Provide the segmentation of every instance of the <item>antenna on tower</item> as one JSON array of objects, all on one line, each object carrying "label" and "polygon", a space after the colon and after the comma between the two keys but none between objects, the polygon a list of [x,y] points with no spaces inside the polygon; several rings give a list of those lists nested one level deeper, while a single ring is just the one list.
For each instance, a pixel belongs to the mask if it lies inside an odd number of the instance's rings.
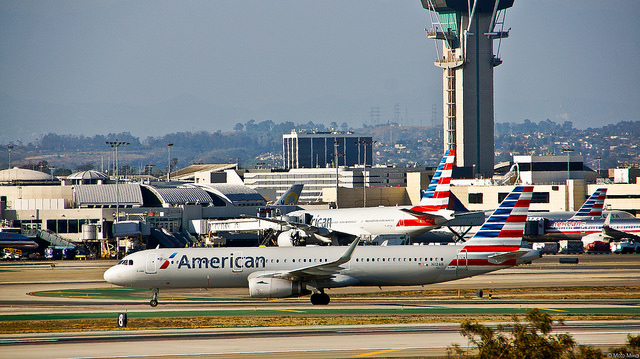
[{"label": "antenna on tower", "polygon": [[372,124],[372,126],[379,124],[380,118],[380,108],[378,107],[371,107],[370,110],[370,120]]}]

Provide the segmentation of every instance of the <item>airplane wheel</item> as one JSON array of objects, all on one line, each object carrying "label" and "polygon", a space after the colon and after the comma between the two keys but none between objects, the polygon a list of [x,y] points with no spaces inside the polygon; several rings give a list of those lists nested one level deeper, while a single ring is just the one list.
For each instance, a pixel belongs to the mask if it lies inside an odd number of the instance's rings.
[{"label": "airplane wheel", "polygon": [[312,304],[315,305],[325,305],[329,304],[330,300],[330,296],[324,293],[316,293],[311,295],[310,299]]},{"label": "airplane wheel", "polygon": [[149,303],[151,307],[156,307],[158,305],[158,301],[154,299],[151,299]]},{"label": "airplane wheel", "polygon": [[321,294],[322,300],[322,305],[328,305],[330,301],[330,298],[328,294],[323,293]]}]

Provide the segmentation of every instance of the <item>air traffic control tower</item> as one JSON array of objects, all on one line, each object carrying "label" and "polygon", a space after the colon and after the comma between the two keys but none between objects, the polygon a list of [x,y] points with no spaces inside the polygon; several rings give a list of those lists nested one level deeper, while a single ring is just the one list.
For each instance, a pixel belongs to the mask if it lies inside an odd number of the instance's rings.
[{"label": "air traffic control tower", "polygon": [[[421,0],[423,7],[429,11],[432,28],[427,30],[427,36],[443,43],[441,50],[436,43],[437,58],[434,65],[443,69],[443,98],[444,150],[452,149],[456,150],[456,166],[466,168],[466,173],[489,178],[493,175],[494,161],[494,107],[493,68],[501,64],[499,56],[500,39],[508,37],[508,30],[503,31],[505,10],[513,5],[514,0]],[[494,40],[497,40],[497,52],[494,53]]]}]

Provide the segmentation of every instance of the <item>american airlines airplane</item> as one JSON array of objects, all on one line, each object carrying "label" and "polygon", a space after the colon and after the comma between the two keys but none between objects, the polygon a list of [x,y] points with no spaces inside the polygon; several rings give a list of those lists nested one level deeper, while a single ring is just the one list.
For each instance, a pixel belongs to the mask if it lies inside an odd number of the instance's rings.
[{"label": "american airlines airplane", "polygon": [[450,184],[455,151],[449,150],[445,154],[419,204],[415,206],[376,207],[315,210],[301,210],[292,212],[280,219],[264,219],[292,228],[278,235],[278,243],[283,246],[293,238],[305,237],[321,242],[337,244],[340,239],[345,239],[349,242],[355,238],[368,239],[381,235],[406,235],[412,237],[449,223],[453,220],[464,221],[470,225],[481,225],[484,220],[484,214],[480,212],[457,213],[449,209]]},{"label": "american airlines airplane", "polygon": [[152,249],[130,254],[104,273],[104,279],[108,282],[120,286],[151,289],[153,296],[149,304],[154,307],[158,304],[157,297],[160,288],[215,288],[248,287],[250,296],[258,298],[280,298],[310,295],[311,304],[328,304],[330,300],[324,289],[352,286],[381,286],[420,285],[444,282],[486,273],[528,262],[540,257],[539,252],[522,246],[522,238],[533,186],[518,186],[508,195],[475,235],[464,244],[442,245],[358,246],[359,239],[354,240],[349,246],[291,247],[273,247]]},{"label": "american airlines airplane", "polygon": [[38,244],[33,240],[27,236],[20,233],[21,232],[20,228],[0,228],[0,249],[7,248],[12,248],[21,250],[32,251],[38,248]]},{"label": "american airlines airplane", "polygon": [[[577,212],[562,211],[550,212],[529,212],[527,220],[533,222],[538,221],[540,228],[532,234],[525,231],[525,239],[533,241],[539,241],[548,240],[551,238],[539,235],[545,232],[544,227],[550,220],[559,223],[564,221],[595,220],[601,218],[603,215],[604,202],[606,198],[607,188],[597,188],[583,204]],[[464,240],[464,236],[471,236],[477,231],[478,227],[461,227],[463,228],[447,226],[447,228],[441,228],[430,231],[427,235],[427,238],[432,241],[438,241],[454,239],[454,241]],[[620,211],[608,211],[607,213],[617,218],[621,217]]]}]

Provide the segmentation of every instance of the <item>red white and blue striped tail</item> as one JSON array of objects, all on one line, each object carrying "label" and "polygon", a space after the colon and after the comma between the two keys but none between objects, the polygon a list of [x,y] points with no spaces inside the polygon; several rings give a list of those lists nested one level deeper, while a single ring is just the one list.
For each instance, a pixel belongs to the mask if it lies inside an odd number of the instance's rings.
[{"label": "red white and blue striped tail", "polygon": [[491,248],[490,251],[499,252],[504,252],[518,250],[521,246],[527,215],[533,192],[533,186],[517,186],[507,196],[493,213],[485,222],[475,235],[465,243],[465,248],[472,252],[473,247]]},{"label": "red white and blue striped tail", "polygon": [[570,219],[581,219],[591,217],[602,217],[604,202],[606,198],[607,188],[598,188],[585,202],[581,207]]},{"label": "red white and blue striped tail", "polygon": [[452,169],[455,156],[455,150],[447,150],[438,166],[427,189],[424,193],[418,206],[412,208],[412,210],[421,211],[435,211],[441,209],[447,209],[449,204],[450,185],[452,173]]}]

